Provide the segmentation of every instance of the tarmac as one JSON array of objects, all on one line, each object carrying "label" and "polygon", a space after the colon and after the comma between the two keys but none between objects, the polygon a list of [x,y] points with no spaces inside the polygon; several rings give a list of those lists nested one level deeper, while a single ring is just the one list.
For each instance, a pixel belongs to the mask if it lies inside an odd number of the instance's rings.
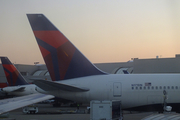
[{"label": "tarmac", "polygon": [[[9,112],[9,116],[8,118],[0,119],[1,120],[90,120],[90,114],[87,114],[86,111],[86,106],[80,106],[79,112],[77,113],[74,112],[77,110],[76,107],[70,107],[66,106],[58,107],[54,107],[50,104],[38,104],[39,112],[36,114],[24,114],[22,111],[22,109],[19,109]],[[124,112],[123,116],[124,120],[140,120],[144,118],[153,114],[157,114],[159,113],[147,112],[138,113],[140,112],[134,112],[130,113],[129,111],[124,111],[123,114]]]}]

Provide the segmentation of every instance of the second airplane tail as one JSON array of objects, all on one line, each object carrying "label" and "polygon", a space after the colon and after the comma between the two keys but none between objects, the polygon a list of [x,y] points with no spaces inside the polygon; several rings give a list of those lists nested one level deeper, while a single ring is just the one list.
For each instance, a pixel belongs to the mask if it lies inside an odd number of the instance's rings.
[{"label": "second airplane tail", "polygon": [[37,41],[43,57],[46,64],[49,72],[53,81],[58,80],[62,80],[74,78],[87,76],[94,75],[106,74],[93,65],[73,44],[49,21],[43,14],[27,14],[27,16]]},{"label": "second airplane tail", "polygon": [[23,85],[25,85],[29,83],[27,82],[16,68],[10,61],[7,57],[0,57],[0,58],[2,62],[2,64],[4,71],[5,74],[8,82],[8,86],[12,86]]}]

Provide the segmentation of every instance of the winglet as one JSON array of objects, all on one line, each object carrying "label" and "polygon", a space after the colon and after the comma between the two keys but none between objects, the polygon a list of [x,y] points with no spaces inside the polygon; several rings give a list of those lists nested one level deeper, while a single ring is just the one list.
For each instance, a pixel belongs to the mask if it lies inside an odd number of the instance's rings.
[{"label": "winglet", "polygon": [[100,70],[91,63],[74,45],[56,28],[43,14],[27,14],[27,16],[33,31],[38,44],[45,62],[49,72],[50,72],[51,79],[54,81],[57,80],[62,80],[74,78],[87,76],[94,75],[102,75],[106,74],[106,73]]},{"label": "winglet", "polygon": [[1,61],[2,61],[2,65],[4,70],[4,72],[6,76],[8,83],[9,86],[11,86],[24,85],[28,84],[26,81],[20,73],[16,68],[7,57],[0,57]]},{"label": "winglet", "polygon": [[90,90],[87,88],[82,88],[75,86],[69,85],[62,83],[55,82],[42,80],[37,80],[33,82],[35,83],[35,84],[42,89],[46,91],[60,90],[74,92],[85,92]]}]

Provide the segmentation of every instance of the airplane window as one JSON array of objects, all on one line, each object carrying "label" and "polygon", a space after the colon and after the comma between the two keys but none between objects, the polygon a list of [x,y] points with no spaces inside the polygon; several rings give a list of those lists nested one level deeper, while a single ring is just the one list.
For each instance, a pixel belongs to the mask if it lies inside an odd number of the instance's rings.
[{"label": "airplane window", "polygon": [[138,89],[138,87],[135,88]]},{"label": "airplane window", "polygon": [[170,87],[173,89],[174,89],[174,86]]},{"label": "airplane window", "polygon": [[142,89],[142,87],[139,88]]},{"label": "airplane window", "polygon": [[164,89],[166,89],[166,86],[164,86]]},{"label": "airplane window", "polygon": [[169,89],[170,89],[170,86],[166,87]]},{"label": "airplane window", "polygon": [[50,76],[49,72],[47,72],[43,75],[46,76]]},{"label": "airplane window", "polygon": [[178,86],[176,86],[176,89],[178,89]]},{"label": "airplane window", "polygon": [[150,89],[149,85],[148,88],[149,89]]},{"label": "airplane window", "polygon": [[144,88],[145,89],[146,89],[145,85]]},{"label": "airplane window", "polygon": [[161,85],[159,88],[162,89]]},{"label": "airplane window", "polygon": [[156,89],[158,89],[158,86],[156,86]]},{"label": "airplane window", "polygon": [[131,88],[134,89],[134,87]]},{"label": "airplane window", "polygon": [[154,86],[152,86],[152,89],[154,89]]}]

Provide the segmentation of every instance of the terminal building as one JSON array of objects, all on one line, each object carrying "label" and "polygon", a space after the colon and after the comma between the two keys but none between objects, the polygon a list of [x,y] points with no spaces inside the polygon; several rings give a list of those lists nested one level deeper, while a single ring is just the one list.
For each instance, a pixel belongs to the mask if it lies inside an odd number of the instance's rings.
[{"label": "terminal building", "polygon": [[[160,58],[157,56],[156,58],[148,59],[142,59],[134,58],[130,61],[126,62],[108,63],[98,63],[94,65],[98,67],[98,68],[108,73],[113,74],[124,74],[124,70],[128,72],[130,74],[149,74],[169,73],[180,73],[180,54],[176,54],[174,58]],[[31,65],[15,64],[16,68],[18,69],[28,82],[32,82],[33,79],[40,79],[51,80],[49,73],[46,67],[46,65],[39,65],[41,64]],[[0,65],[0,83],[6,83],[6,80],[4,72],[1,63]]]}]

